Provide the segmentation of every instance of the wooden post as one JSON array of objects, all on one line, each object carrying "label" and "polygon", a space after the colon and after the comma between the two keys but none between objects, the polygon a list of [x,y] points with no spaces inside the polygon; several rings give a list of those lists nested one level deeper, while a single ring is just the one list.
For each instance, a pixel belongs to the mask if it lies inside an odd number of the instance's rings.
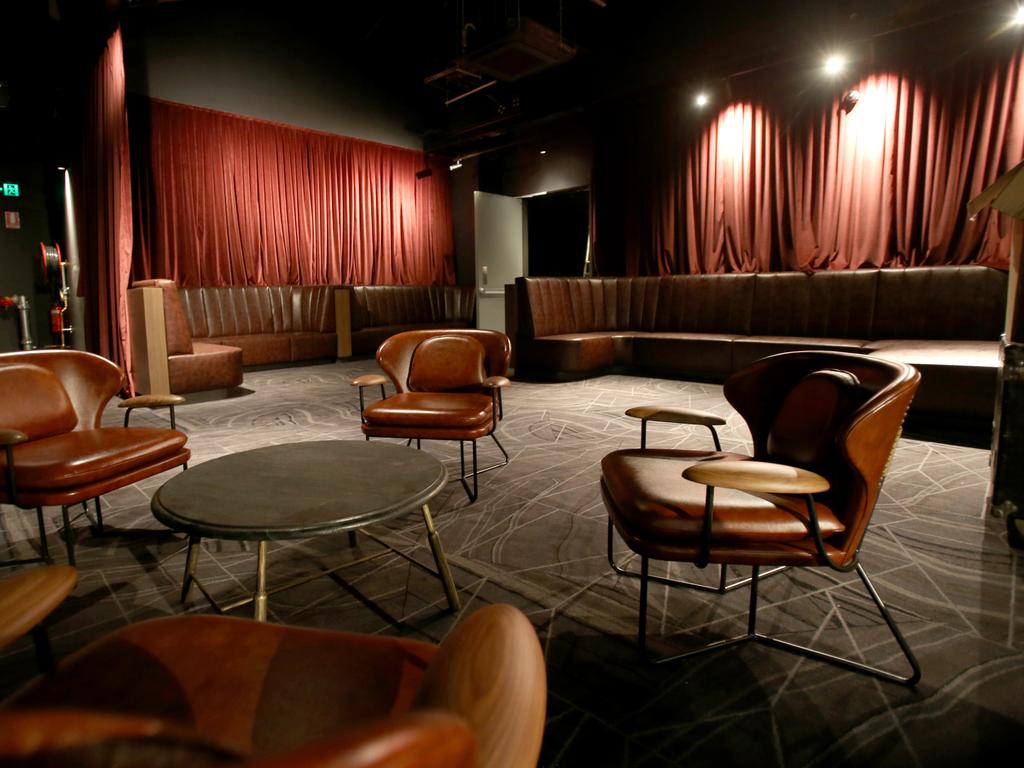
[{"label": "wooden post", "polygon": [[138,394],[170,394],[166,330],[164,312],[164,293],[162,288],[154,286],[132,287],[127,291],[133,379]]}]

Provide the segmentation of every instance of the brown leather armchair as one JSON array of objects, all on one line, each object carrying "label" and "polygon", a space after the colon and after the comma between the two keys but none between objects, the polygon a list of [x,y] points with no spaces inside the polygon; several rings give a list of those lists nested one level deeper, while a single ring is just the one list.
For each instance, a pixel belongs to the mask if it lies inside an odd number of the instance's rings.
[{"label": "brown leather armchair", "polygon": [[[369,374],[355,378],[351,384],[359,388],[362,430],[367,437],[394,437],[420,441],[425,439],[458,440],[460,448],[460,480],[471,502],[478,498],[478,474],[508,465],[509,455],[494,433],[503,415],[501,390],[510,383],[507,377],[511,348],[508,336],[495,330],[409,330],[390,337],[377,350],[377,361],[387,375]],[[502,453],[503,460],[483,468],[478,468],[476,440],[489,435]],[[382,400],[365,405],[364,388],[380,385]],[[465,464],[465,444],[468,440],[472,447],[472,471],[467,474]],[[390,379],[396,391],[391,397],[384,397],[384,384]],[[472,486],[466,481],[471,476]]]},{"label": "brown leather armchair", "polygon": [[[671,657],[677,659],[751,640],[911,686],[920,679],[920,666],[857,559],[903,419],[921,378],[912,366],[855,354],[810,351],[786,353],[765,358],[732,375],[724,384],[725,397],[747,422],[753,441],[753,455],[681,450],[618,450],[603,458],[601,488],[610,520],[630,549],[640,555],[640,608],[638,642],[642,654],[647,652],[646,617],[650,559],[690,562],[702,567],[710,563],[752,566],[747,633]],[[910,675],[900,675],[759,633],[756,628],[758,578],[762,566],[825,567],[841,572],[856,571],[911,667]]]},{"label": "brown leather armchair", "polygon": [[[122,400],[119,405],[126,410],[124,427],[102,427],[104,406],[124,387],[123,371],[104,357],[74,350],[40,350],[27,352],[0,354],[0,446],[0,501],[25,509],[36,508],[40,539],[40,557],[2,562],[0,566],[50,560],[41,508],[60,505],[62,511],[64,535],[69,564],[74,564],[74,535],[69,516],[69,507],[95,500],[95,529],[103,531],[100,495],[186,463],[191,455],[185,445],[188,437],[174,428],[174,405],[183,401],[178,395],[150,395]],[[171,429],[127,426],[134,408],[171,407]]]},{"label": "brown leather armchair", "polygon": [[113,765],[118,766],[236,764],[267,766],[487,766],[495,768],[526,768],[537,765],[545,720],[546,678],[543,655],[533,626],[519,610],[507,605],[490,605],[477,611],[455,628],[439,646],[412,640],[265,624],[243,619],[192,615],[152,620],[125,627],[65,659],[53,674],[41,677],[13,696],[0,711],[0,764]]}]

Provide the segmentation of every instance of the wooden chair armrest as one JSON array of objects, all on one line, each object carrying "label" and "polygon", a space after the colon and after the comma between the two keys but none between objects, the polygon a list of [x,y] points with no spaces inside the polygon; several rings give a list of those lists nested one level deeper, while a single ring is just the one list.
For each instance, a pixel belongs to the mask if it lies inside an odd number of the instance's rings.
[{"label": "wooden chair armrest", "polygon": [[506,376],[489,376],[484,381],[484,386],[493,389],[505,387],[511,384],[511,382]]},{"label": "wooden chair armrest", "polygon": [[696,463],[688,468],[681,474],[686,480],[718,488],[728,488],[753,493],[786,494],[813,494],[828,490],[830,485],[827,479],[816,473],[792,466],[756,461],[737,461],[722,460]]},{"label": "wooden chair armrest", "polygon": [[0,581],[0,650],[22,636],[27,634],[57,608],[74,588],[77,582],[77,572],[73,567],[64,565],[53,565],[21,571]]},{"label": "wooden chair armrest", "polygon": [[347,729],[341,733],[320,739],[284,753],[253,759],[244,763],[245,768],[375,768],[395,768],[413,766],[420,768],[471,768],[475,763],[475,740],[469,725],[465,720],[451,713],[438,710],[427,710],[420,712],[413,712]]},{"label": "wooden chair armrest", "polygon": [[368,386],[385,385],[389,381],[388,377],[381,374],[363,374],[351,380],[351,385],[362,388]]},{"label": "wooden chair armrest", "polygon": [[185,402],[185,398],[181,395],[169,394],[151,394],[147,395],[141,395],[124,399],[118,403],[118,408],[148,408],[167,407],[181,404]]},{"label": "wooden chair armrest", "polygon": [[125,409],[124,428],[128,427],[132,410],[136,408],[146,408],[151,409],[163,407],[169,408],[170,414],[170,426],[172,430],[176,429],[175,406],[185,402],[185,398],[181,395],[171,394],[149,394],[127,398],[118,403],[119,408]]},{"label": "wooden chair armrest", "polygon": [[708,426],[720,426],[726,424],[726,420],[718,415],[708,412],[690,409],[666,407],[662,406],[636,406],[625,411],[626,416],[639,419],[659,422]]},{"label": "wooden chair armrest", "polygon": [[11,446],[25,441],[28,439],[26,434],[18,430],[12,429],[0,428],[0,446]]}]

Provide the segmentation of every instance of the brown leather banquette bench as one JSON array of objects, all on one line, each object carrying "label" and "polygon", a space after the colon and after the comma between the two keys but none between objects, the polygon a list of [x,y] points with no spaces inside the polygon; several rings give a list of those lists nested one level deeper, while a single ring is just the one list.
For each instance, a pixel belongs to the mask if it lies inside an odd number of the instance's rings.
[{"label": "brown leather banquette bench", "polygon": [[347,288],[349,297],[351,344],[351,355],[373,355],[384,340],[401,331],[440,328],[471,328],[475,326],[475,291],[473,286],[352,286]]},{"label": "brown leather banquette bench", "polygon": [[128,292],[134,376],[137,391],[147,393],[185,393],[234,387],[241,384],[243,366],[258,366],[374,354],[381,341],[402,330],[474,326],[475,296],[472,286],[251,286],[178,288],[173,280],[138,280]]},{"label": "brown leather banquette bench", "polygon": [[172,280],[145,280],[136,282],[128,292],[133,358],[133,370],[137,391],[149,393],[172,392],[178,394],[235,387],[242,383],[242,367],[336,357],[338,346],[334,298],[335,286],[258,286],[178,288]]},{"label": "brown leather banquette bench", "polygon": [[917,413],[948,414],[972,420],[992,419],[999,363],[999,338],[1004,324],[1007,284],[1006,272],[979,266],[949,266],[796,273],[733,274],[591,279],[581,278],[517,278],[516,377],[559,381],[607,372],[633,372],[720,382],[732,372],[770,354],[800,349],[834,350],[876,355],[912,364],[922,372],[922,383],[911,410]]}]

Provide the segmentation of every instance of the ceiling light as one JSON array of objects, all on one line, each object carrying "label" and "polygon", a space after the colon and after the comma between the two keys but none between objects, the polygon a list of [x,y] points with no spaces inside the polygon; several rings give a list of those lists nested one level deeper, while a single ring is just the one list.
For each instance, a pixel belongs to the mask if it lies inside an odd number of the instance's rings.
[{"label": "ceiling light", "polygon": [[547,154],[547,150],[540,150],[539,154],[541,155],[545,155]]},{"label": "ceiling light", "polygon": [[1024,24],[1024,5],[1018,5],[1016,10],[1012,19],[1012,23],[1019,26]]},{"label": "ceiling light", "polygon": [[842,72],[846,65],[846,59],[842,55],[836,54],[832,54],[826,58],[823,67],[825,74],[834,76]]},{"label": "ceiling light", "polygon": [[706,106],[709,102],[709,95],[705,92],[699,92],[695,97],[694,102],[697,107],[701,108]]},{"label": "ceiling light", "polygon": [[452,171],[459,169],[462,167],[461,159],[457,159],[455,162],[449,165],[449,170]]}]

